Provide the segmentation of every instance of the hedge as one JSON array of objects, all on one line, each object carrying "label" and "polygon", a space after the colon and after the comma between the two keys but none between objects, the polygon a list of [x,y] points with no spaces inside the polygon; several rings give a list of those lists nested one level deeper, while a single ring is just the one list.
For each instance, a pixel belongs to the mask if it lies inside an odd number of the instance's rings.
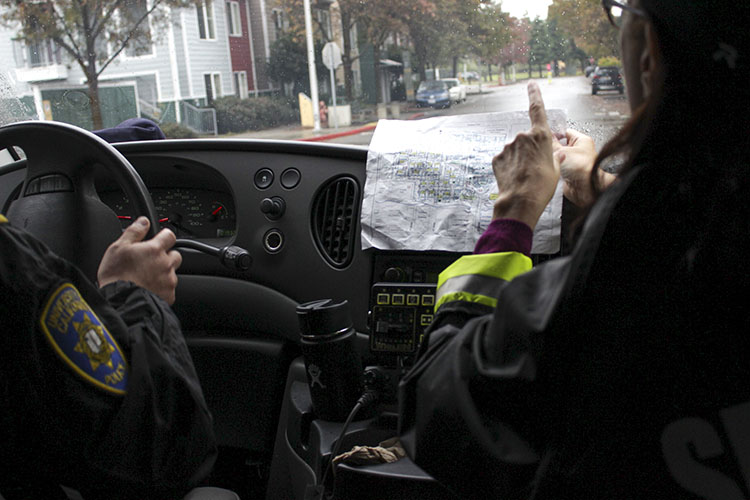
[{"label": "hedge", "polygon": [[195,138],[199,136],[190,129],[175,123],[162,123],[160,127],[168,139],[182,139]]},{"label": "hedge", "polygon": [[300,121],[297,107],[285,99],[276,97],[254,97],[243,99],[231,96],[216,99],[212,102],[216,112],[218,130],[219,134],[232,133],[238,133],[250,130],[261,130]]}]

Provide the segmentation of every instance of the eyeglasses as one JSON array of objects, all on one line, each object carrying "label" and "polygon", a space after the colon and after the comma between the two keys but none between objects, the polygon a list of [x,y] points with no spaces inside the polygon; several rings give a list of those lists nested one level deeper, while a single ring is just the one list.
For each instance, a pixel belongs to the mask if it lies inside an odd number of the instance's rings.
[{"label": "eyeglasses", "polygon": [[628,11],[641,17],[648,17],[646,11],[628,5],[628,0],[623,0],[623,2],[619,2],[615,0],[602,0],[602,6],[604,9],[611,24],[618,29],[622,26],[622,17],[623,11]]}]

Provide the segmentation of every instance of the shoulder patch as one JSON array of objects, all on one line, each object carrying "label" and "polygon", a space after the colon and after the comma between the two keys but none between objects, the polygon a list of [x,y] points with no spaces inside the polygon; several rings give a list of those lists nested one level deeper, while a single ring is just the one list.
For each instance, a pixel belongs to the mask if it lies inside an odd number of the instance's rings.
[{"label": "shoulder patch", "polygon": [[128,377],[128,367],[124,355],[113,337],[91,308],[81,296],[75,286],[66,282],[51,295],[44,307],[40,319],[41,328],[55,351],[66,364],[77,374],[90,383],[109,392],[121,395],[126,393]]},{"label": "shoulder patch", "polygon": [[9,222],[8,221],[6,217],[4,215],[0,214],[0,224],[5,223]]}]

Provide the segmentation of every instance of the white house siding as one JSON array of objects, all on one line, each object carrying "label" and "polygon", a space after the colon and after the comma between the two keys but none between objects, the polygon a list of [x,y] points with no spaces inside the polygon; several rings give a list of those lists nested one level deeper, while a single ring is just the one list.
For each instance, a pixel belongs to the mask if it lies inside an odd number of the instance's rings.
[{"label": "white house siding", "polygon": [[[12,32],[10,30],[0,27],[0,63],[2,67],[8,69],[16,67],[12,40],[11,39]],[[5,83],[13,85],[15,84],[15,76],[12,71],[8,71],[8,74],[10,81]],[[0,16],[3,11],[0,7]]]},{"label": "white house siding", "polygon": [[[173,25],[175,55],[178,75],[178,82],[180,89],[180,97],[183,99],[190,95],[190,91],[188,67],[186,63],[186,56],[185,45],[183,42],[183,28],[181,18],[185,17],[178,12],[173,15],[175,22]],[[191,14],[196,15],[193,11]]]},{"label": "white house siding", "polygon": [[[6,72],[8,79],[7,83],[10,87],[8,90],[12,95],[20,97],[32,97],[32,87],[26,83],[18,81],[14,69],[21,65],[20,60],[17,63],[13,38],[16,30],[0,26],[0,63]],[[0,16],[5,10],[4,8],[0,8]],[[6,96],[0,96],[1,99]]]},{"label": "white house siding", "polygon": [[[212,41],[200,39],[196,7],[174,10],[172,14],[173,43],[169,44],[169,29],[163,25],[154,31],[155,41],[152,54],[138,57],[120,56],[106,68],[100,77],[100,86],[116,85],[120,83],[136,84],[140,100],[152,105],[182,99],[202,100],[206,98],[204,74],[219,74],[221,81],[221,95],[233,94],[231,63],[228,43],[227,20],[224,0],[213,0],[215,37]],[[66,55],[64,59],[67,67],[66,78],[40,82],[34,85],[39,90],[85,87],[85,77],[79,66]],[[16,30],[0,26],[0,60],[5,68],[17,68],[12,39],[15,35]],[[16,95],[33,96],[35,91],[30,84],[17,83]],[[15,73],[9,70],[11,81],[15,79]],[[172,74],[176,66],[177,75]],[[170,44],[172,49],[170,60]]]},{"label": "white house siding", "polygon": [[273,34],[274,30],[269,27],[271,11],[268,4],[265,0],[249,0],[251,33],[252,37],[253,51],[255,59],[256,77],[259,91],[264,91],[273,89],[273,84],[268,75],[268,52],[270,45],[275,39]]},{"label": "white house siding", "polygon": [[213,4],[214,12],[215,40],[202,40],[199,35],[198,22],[196,7],[187,8],[183,13],[183,28],[188,52],[185,57],[190,61],[190,85],[193,95],[183,94],[185,98],[198,99],[206,99],[204,80],[204,74],[211,73],[219,73],[221,77],[222,95],[233,95],[232,82],[231,61],[228,44],[227,19],[224,0],[214,0]]}]

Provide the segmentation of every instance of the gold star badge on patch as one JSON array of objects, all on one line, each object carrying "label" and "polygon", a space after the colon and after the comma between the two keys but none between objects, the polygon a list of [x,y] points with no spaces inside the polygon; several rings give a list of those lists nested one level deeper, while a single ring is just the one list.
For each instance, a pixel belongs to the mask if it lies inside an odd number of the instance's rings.
[{"label": "gold star badge on patch", "polygon": [[79,338],[74,350],[87,356],[91,365],[92,370],[96,370],[101,364],[106,364],[111,370],[113,366],[111,355],[116,349],[106,340],[102,327],[93,323],[87,314],[82,321],[73,323]]}]

